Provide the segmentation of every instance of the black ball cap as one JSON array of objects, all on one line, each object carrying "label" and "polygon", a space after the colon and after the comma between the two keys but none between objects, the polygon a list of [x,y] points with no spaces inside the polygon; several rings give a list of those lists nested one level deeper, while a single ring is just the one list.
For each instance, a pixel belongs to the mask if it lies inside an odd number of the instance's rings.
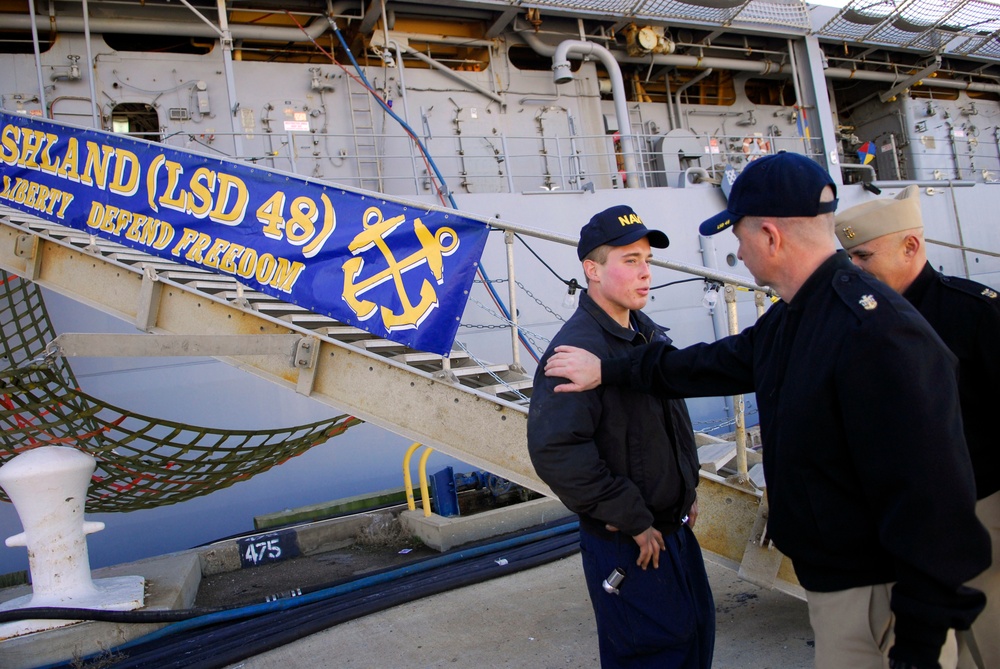
[{"label": "black ball cap", "polygon": [[644,237],[648,238],[651,247],[665,248],[670,244],[667,235],[661,231],[648,229],[632,208],[626,205],[618,205],[595,214],[581,230],[578,246],[578,257],[581,261],[592,251],[601,245],[626,246]]}]

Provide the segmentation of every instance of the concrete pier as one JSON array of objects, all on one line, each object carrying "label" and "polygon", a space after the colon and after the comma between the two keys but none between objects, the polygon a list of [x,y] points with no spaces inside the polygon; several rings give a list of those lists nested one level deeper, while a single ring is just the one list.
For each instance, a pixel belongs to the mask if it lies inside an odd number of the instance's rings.
[{"label": "concrete pier", "polygon": [[[404,666],[425,669],[452,669],[457,666],[499,669],[599,667],[595,621],[584,582],[579,554],[544,566],[416,601],[351,621],[233,665],[227,669],[304,669],[329,665],[331,649],[335,649],[338,669],[397,669]],[[714,669],[810,669],[813,665],[813,640],[805,602],[775,590],[766,590],[738,579],[735,572],[708,556],[706,563],[718,610]]]}]

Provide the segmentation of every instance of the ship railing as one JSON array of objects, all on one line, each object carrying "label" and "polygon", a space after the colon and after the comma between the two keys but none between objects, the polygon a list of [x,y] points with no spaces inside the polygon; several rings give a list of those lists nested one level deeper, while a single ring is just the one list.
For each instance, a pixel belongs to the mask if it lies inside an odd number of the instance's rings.
[{"label": "ship railing", "polygon": [[[534,134],[530,135],[474,135],[464,134],[421,138],[434,158],[450,191],[457,193],[507,193],[560,190],[572,191],[628,187],[619,135]],[[163,137],[150,133],[131,133],[135,136],[169,145],[360,188],[371,188],[372,177],[362,167],[379,163],[379,181],[385,194],[405,196],[428,194],[435,188],[424,161],[411,139],[398,134],[376,134],[370,142],[356,144],[354,134],[307,133],[299,132],[239,134],[246,154],[237,157],[233,151],[235,133],[200,133],[180,131]],[[796,133],[784,134],[773,125],[761,133],[752,126],[738,132],[710,133],[683,131],[631,134],[635,149],[638,187],[689,187],[720,182],[727,165],[738,171],[755,158],[782,150],[810,155],[823,163],[820,143]],[[945,187],[1000,183],[1000,150],[960,153],[947,148],[923,151],[924,163],[911,165],[905,170],[895,161],[880,165],[857,163],[849,150],[841,158],[839,166],[845,183],[873,183],[878,187],[898,181],[917,181]],[[377,155],[360,155],[358,147],[375,147]]]},{"label": "ship railing", "polygon": [[[636,186],[627,182],[619,134],[565,135],[473,135],[463,134],[422,138],[451,193],[512,193],[546,191],[578,191]],[[378,161],[383,193],[408,196],[430,194],[436,186],[414,142],[400,134],[376,134],[367,146],[376,146],[377,156],[360,155],[352,133],[312,133],[298,132],[239,134],[246,155],[236,156],[230,148],[234,134],[177,132],[162,139],[163,144],[285,171],[362,189],[372,180],[360,167]],[[637,187],[688,187],[720,183],[727,165],[738,170],[757,157],[782,150],[821,156],[810,141],[795,135],[746,132],[731,134],[684,132],[678,135],[658,133],[632,134],[632,145],[637,148]]]},{"label": "ship railing", "polygon": [[[906,180],[899,177],[900,168],[895,164],[884,171],[881,179],[873,164],[842,163],[840,167],[844,176],[845,183],[862,183],[880,188],[895,188],[913,185],[928,188],[953,188],[972,187],[978,184],[1000,184],[1000,154],[993,156],[968,156],[970,166],[974,157],[978,167],[961,169],[957,165],[952,153],[928,152],[923,153],[927,160],[927,166],[909,165]],[[952,167],[942,170],[942,165]]]}]

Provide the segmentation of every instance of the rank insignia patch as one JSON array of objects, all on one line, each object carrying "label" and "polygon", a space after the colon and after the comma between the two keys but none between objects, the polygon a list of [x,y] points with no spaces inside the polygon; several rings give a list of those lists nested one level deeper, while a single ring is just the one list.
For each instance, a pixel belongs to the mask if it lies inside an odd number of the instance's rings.
[{"label": "rank insignia patch", "polygon": [[877,302],[871,294],[865,295],[859,300],[859,304],[866,310],[874,310],[877,306]]}]

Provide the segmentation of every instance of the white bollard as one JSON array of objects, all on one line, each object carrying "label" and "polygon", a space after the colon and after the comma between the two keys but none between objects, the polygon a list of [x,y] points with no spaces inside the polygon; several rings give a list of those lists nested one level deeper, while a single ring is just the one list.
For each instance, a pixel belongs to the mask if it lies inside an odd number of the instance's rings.
[{"label": "white bollard", "polygon": [[[92,581],[86,535],[104,529],[104,523],[84,521],[84,510],[87,490],[97,463],[93,457],[73,448],[47,445],[24,452],[0,467],[0,485],[13,503],[22,523],[23,532],[8,538],[5,543],[8,547],[23,546],[27,548],[33,590],[31,595],[0,604],[0,611],[31,607],[62,607],[129,611],[143,605],[144,579],[138,575]],[[41,620],[25,620],[0,626],[0,640],[25,633],[67,625],[79,621]]]}]

